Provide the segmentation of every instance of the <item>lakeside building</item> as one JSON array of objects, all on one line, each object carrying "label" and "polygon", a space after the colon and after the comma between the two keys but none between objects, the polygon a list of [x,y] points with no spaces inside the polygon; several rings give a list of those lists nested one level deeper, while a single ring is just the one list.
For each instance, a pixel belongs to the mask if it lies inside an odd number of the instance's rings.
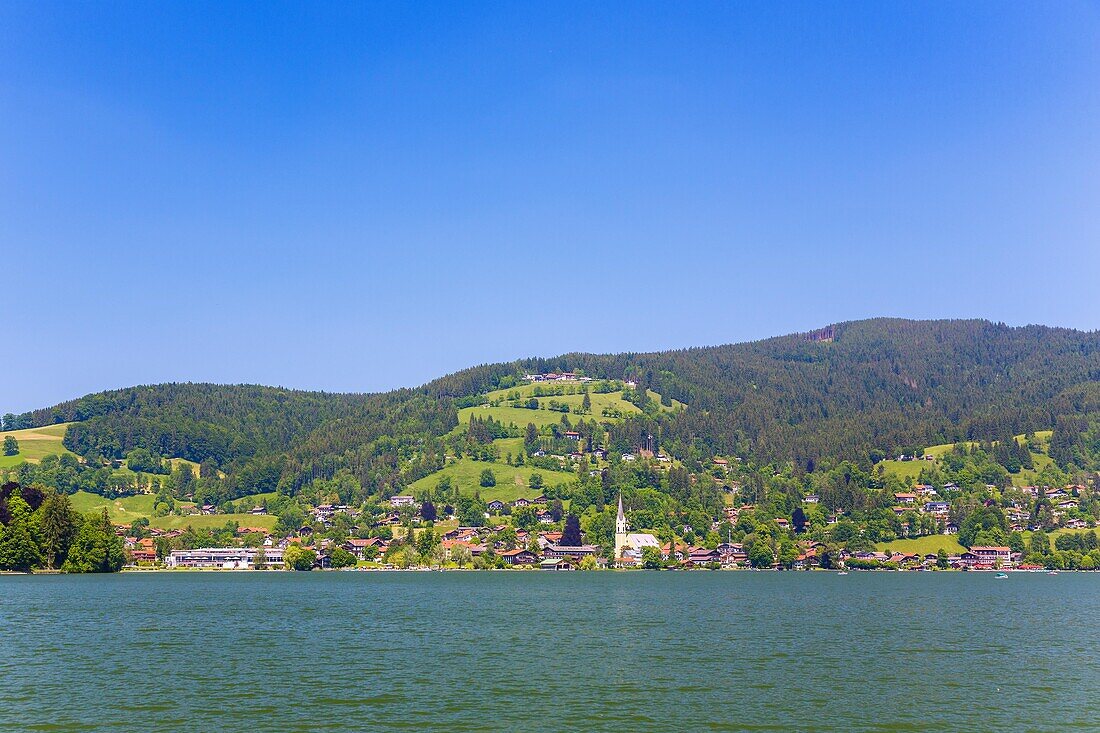
[{"label": "lakeside building", "polygon": [[[207,568],[230,569],[248,569],[254,566],[258,550],[251,548],[239,548],[224,547],[220,548],[205,548],[190,550],[175,550],[170,553],[165,563],[168,568]],[[264,564],[270,566],[281,566],[284,561],[283,549],[273,547],[264,549]]]}]

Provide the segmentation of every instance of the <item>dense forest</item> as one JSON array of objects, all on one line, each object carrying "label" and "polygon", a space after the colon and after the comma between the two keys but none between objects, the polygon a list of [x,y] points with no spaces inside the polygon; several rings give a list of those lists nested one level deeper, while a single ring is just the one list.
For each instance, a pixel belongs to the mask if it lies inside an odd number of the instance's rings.
[{"label": "dense forest", "polygon": [[628,379],[638,382],[631,399],[644,406],[648,390],[687,405],[682,411],[651,409],[605,426],[615,447],[638,446],[647,435],[687,465],[697,467],[719,454],[759,465],[774,464],[799,475],[830,469],[845,460],[867,472],[880,459],[927,445],[972,440],[1005,442],[1005,437],[1054,427],[1049,454],[1062,469],[1096,467],[1100,454],[1100,334],[1037,326],[1017,328],[983,321],[918,321],[878,319],[837,324],[817,331],[749,343],[642,354],[574,354],[473,367],[420,386],[381,394],[330,394],[245,385],[166,384],[99,393],[29,413],[3,417],[7,429],[74,421],[65,438],[65,447],[96,464],[135,455],[145,465],[160,467],[159,456],[186,458],[202,465],[199,477],[215,484],[219,500],[278,489],[290,494],[314,482],[349,474],[365,494],[389,495],[441,466],[448,447],[443,437],[457,425],[457,408],[475,403],[486,391],[514,386],[524,373],[570,370],[599,379]]}]

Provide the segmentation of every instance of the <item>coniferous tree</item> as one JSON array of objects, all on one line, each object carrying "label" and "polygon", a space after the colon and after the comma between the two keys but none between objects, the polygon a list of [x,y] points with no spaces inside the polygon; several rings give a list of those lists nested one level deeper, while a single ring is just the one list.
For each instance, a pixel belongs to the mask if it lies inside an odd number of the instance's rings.
[{"label": "coniferous tree", "polygon": [[570,514],[565,517],[565,521],[561,543],[564,546],[574,547],[582,545],[582,537],[579,519],[575,514]]}]

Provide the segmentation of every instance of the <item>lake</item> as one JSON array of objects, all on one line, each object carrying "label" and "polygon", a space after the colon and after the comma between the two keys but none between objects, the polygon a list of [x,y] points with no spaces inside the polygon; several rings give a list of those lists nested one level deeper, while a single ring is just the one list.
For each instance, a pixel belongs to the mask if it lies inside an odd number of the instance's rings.
[{"label": "lake", "polygon": [[247,731],[403,730],[502,731],[1007,731],[1100,730],[1100,654],[1094,628],[1100,613],[1100,574],[1016,574],[1004,581],[984,573],[764,573],[742,572],[244,573],[0,576],[0,730]]}]

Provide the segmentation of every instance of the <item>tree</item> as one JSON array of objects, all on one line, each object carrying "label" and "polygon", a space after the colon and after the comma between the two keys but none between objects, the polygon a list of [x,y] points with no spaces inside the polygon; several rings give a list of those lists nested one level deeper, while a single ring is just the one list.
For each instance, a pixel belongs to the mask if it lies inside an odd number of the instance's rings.
[{"label": "tree", "polygon": [[437,511],[435,505],[430,501],[426,501],[421,505],[420,512],[420,516],[425,520],[434,522],[437,518]]},{"label": "tree", "polygon": [[78,532],[80,520],[79,515],[73,510],[68,495],[53,493],[47,497],[38,511],[38,525],[39,539],[46,566],[51,569],[60,568],[64,563],[70,547]]},{"label": "tree", "polygon": [[330,563],[333,568],[337,568],[350,567],[355,565],[357,561],[355,555],[341,547],[337,547],[332,552],[330,556]]},{"label": "tree", "polygon": [[42,555],[31,530],[30,523],[31,512],[29,506],[20,495],[16,494],[8,499],[8,508],[11,518],[7,525],[0,529],[0,569],[28,572],[42,563]]},{"label": "tree", "polygon": [[483,487],[492,487],[496,485],[496,479],[492,469],[484,469],[480,475],[480,485]]},{"label": "tree", "polygon": [[949,560],[948,555],[945,549],[940,548],[937,553],[936,567],[940,569],[947,569],[949,566]]},{"label": "tree", "polygon": [[313,569],[316,561],[316,553],[312,550],[301,546],[297,544],[290,544],[284,552],[284,562],[287,568],[296,571],[309,571]]},{"label": "tree", "polygon": [[808,521],[806,515],[801,506],[799,506],[792,512],[791,519],[791,524],[796,534],[804,532]]},{"label": "tree", "polygon": [[261,545],[256,551],[253,560],[253,565],[255,569],[260,570],[264,569],[266,565],[266,554],[265,550]]},{"label": "tree", "polygon": [[84,520],[69,550],[68,556],[62,568],[63,572],[84,573],[117,572],[122,568],[125,558],[122,540],[114,532],[105,507],[100,515],[89,514]]},{"label": "tree", "polygon": [[657,569],[661,568],[663,563],[661,553],[659,549],[651,546],[643,547],[642,554],[642,564],[645,569]]},{"label": "tree", "polygon": [[[538,450],[540,445],[539,436],[537,427],[532,423],[529,422],[525,430],[524,447],[529,456]],[[537,399],[536,401],[536,410],[537,408]]]},{"label": "tree", "polygon": [[529,487],[532,489],[538,490],[542,488],[544,484],[544,480],[542,475],[537,472],[533,472],[529,479]]},{"label": "tree", "polygon": [[19,454],[19,447],[17,439],[11,435],[7,435],[4,439],[4,446],[3,448],[5,456],[14,456]]},{"label": "tree", "polygon": [[582,538],[579,518],[575,514],[570,514],[565,517],[565,523],[561,540],[561,545],[569,547],[581,546],[582,542]]}]

